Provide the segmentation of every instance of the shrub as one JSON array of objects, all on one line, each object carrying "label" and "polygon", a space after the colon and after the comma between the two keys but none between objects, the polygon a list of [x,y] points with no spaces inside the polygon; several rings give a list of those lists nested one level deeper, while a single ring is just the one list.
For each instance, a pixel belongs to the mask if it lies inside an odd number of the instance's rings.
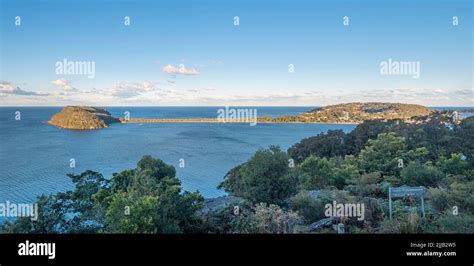
[{"label": "shrub", "polygon": [[301,224],[301,219],[298,214],[292,211],[286,211],[282,209],[277,205],[272,204],[268,205],[264,203],[260,203],[255,206],[255,214],[256,226],[259,233],[272,233],[276,234],[283,233],[293,233],[295,226]]},{"label": "shrub", "polygon": [[272,146],[266,150],[259,150],[250,160],[243,164],[234,168],[226,174],[225,179],[217,188],[224,188],[224,190],[231,193],[236,196],[242,197],[249,200],[254,203],[258,203],[262,202],[280,204],[291,195],[295,193],[298,181],[289,170],[289,159],[288,155],[277,147]]}]

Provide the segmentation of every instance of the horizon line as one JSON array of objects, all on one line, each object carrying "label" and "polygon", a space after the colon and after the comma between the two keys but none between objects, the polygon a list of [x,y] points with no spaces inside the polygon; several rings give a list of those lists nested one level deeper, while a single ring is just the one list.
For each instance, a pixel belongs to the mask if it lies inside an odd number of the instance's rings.
[{"label": "horizon line", "polygon": [[[339,105],[340,104],[316,105],[86,105],[80,104],[78,105],[0,105],[0,108],[23,107],[40,107],[47,108],[56,107],[79,106],[104,107],[223,107],[227,106],[240,107],[308,107],[312,108],[317,107],[323,107],[328,106]],[[426,107],[431,108],[438,108],[442,107],[444,108],[448,107],[463,108],[474,108],[474,106],[439,106],[416,104],[411,105],[417,105]],[[371,103],[371,102],[351,102],[347,103],[341,103],[339,104],[362,103]],[[404,104],[410,104],[408,103],[401,103]],[[372,102],[373,104],[378,102]],[[385,103],[384,101],[379,103]],[[386,103],[391,103],[390,101]]]}]

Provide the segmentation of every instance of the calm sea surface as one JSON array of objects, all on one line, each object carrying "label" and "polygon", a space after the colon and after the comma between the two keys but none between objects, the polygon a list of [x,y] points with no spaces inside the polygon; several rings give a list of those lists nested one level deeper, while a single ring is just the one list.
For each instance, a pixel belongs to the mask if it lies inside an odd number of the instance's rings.
[{"label": "calm sea surface", "polygon": [[[54,114],[60,111],[61,107],[2,107],[0,111],[0,202],[28,203],[34,201],[37,196],[72,189],[72,184],[66,174],[91,170],[100,172],[106,177],[110,177],[112,173],[135,167],[138,160],[144,155],[151,155],[175,166],[184,189],[190,191],[199,191],[206,197],[214,197],[226,194],[216,187],[231,168],[246,161],[259,149],[278,144],[284,150],[303,139],[331,129],[342,129],[347,132],[353,129],[355,125],[291,124],[259,124],[255,126],[231,123],[174,123],[112,124],[109,128],[89,131],[76,131],[57,128],[45,122]],[[218,107],[108,107],[113,116],[123,116],[125,111],[129,111],[132,118],[216,118]],[[312,109],[311,107],[257,107],[259,116],[277,116],[289,114],[296,114]],[[75,159],[77,168],[71,169],[69,165],[71,157]],[[15,121],[15,111],[21,111],[21,120]],[[185,167],[179,168],[179,159],[184,159]]]},{"label": "calm sea surface", "polygon": [[[58,107],[2,107],[0,111],[0,202],[8,201],[19,203],[33,202],[37,196],[72,189],[72,184],[66,174],[91,170],[100,172],[106,177],[125,169],[133,168],[143,155],[151,155],[175,166],[184,189],[190,191],[199,191],[206,197],[216,197],[226,193],[216,188],[230,168],[246,161],[259,149],[278,144],[284,150],[304,138],[332,129],[352,130],[353,125],[263,124],[252,126],[247,124],[221,123],[172,123],[112,124],[109,128],[89,131],[76,131],[57,128],[46,123],[51,116],[62,109]],[[109,111],[114,116],[123,116],[125,111],[129,111],[132,118],[168,118],[217,117],[217,107],[109,107]],[[299,113],[312,109],[308,107],[258,107],[258,116],[276,116]],[[76,166],[73,170],[69,166],[71,157],[75,159]],[[21,111],[21,120],[15,121],[15,111]],[[184,159],[185,167],[179,168],[180,158]]]}]

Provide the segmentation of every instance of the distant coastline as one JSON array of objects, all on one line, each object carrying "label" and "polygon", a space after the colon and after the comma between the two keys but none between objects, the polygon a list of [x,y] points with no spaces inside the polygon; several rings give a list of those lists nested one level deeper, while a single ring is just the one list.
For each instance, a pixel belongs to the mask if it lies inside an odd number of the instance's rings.
[{"label": "distant coastline", "polygon": [[[448,107],[444,110],[436,110],[420,105],[397,103],[386,103],[378,102],[360,103],[356,102],[319,107],[295,115],[283,114],[275,117],[265,116],[257,116],[257,108],[242,108],[238,107],[234,108],[225,108],[225,117],[216,116],[216,118],[205,117],[183,118],[133,118],[126,114],[122,117],[114,117],[104,108],[85,106],[67,106],[53,116],[48,122],[50,124],[60,128],[83,130],[87,130],[105,128],[114,123],[128,124],[131,123],[236,123],[256,125],[257,123],[266,124],[327,124],[356,125],[368,120],[380,120],[384,121],[393,120],[409,123],[414,123],[431,119],[436,116],[447,121],[454,121],[461,118],[458,116],[465,111],[473,111],[470,107],[456,110]],[[223,111],[224,108],[220,108],[219,110]]]}]

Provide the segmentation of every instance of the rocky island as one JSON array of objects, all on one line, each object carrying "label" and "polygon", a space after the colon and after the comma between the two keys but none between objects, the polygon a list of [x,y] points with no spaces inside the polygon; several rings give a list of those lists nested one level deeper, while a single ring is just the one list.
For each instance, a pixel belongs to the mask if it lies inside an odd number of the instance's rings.
[{"label": "rocky island", "polygon": [[120,122],[119,118],[112,117],[110,113],[103,108],[94,107],[86,106],[66,106],[58,113],[53,116],[48,122],[50,124],[61,128],[83,130],[106,128],[110,123]]}]

